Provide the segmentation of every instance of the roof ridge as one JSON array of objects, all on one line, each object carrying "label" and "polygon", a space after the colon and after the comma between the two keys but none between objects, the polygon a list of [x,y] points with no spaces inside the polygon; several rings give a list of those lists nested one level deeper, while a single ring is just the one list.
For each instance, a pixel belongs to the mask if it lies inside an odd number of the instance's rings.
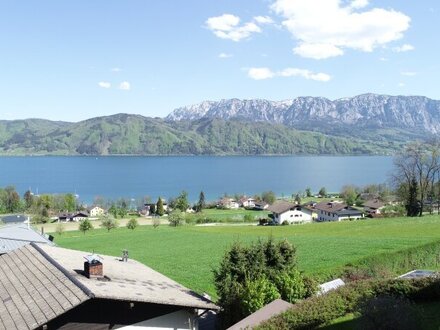
[{"label": "roof ridge", "polygon": [[88,288],[68,272],[67,270],[51,257],[40,247],[35,243],[31,241],[30,245],[34,248],[49,262],[60,271],[74,284],[85,293],[88,297],[93,298],[95,297],[94,293]]}]

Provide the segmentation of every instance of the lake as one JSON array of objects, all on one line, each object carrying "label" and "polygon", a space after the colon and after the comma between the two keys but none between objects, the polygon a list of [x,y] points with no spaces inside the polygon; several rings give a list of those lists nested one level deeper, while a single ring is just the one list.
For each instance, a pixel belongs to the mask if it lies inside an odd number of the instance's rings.
[{"label": "lake", "polygon": [[330,192],[338,192],[343,185],[350,184],[361,186],[368,184],[386,182],[392,169],[392,157],[376,156],[287,156],[265,157],[234,156],[228,157],[202,156],[178,156],[138,157],[134,156],[82,157],[0,157],[0,187],[13,185],[21,195],[28,189],[37,194],[50,193],[64,193],[69,192],[78,194],[81,201],[91,203],[97,195],[112,199],[121,198],[136,198],[149,196],[155,201],[159,195],[166,198],[176,196],[183,190],[188,191],[191,202],[197,200],[199,192],[203,190],[207,200],[214,200],[226,193],[231,194],[237,193],[251,195],[272,189],[278,196],[288,196],[309,187],[316,193],[323,186]]}]

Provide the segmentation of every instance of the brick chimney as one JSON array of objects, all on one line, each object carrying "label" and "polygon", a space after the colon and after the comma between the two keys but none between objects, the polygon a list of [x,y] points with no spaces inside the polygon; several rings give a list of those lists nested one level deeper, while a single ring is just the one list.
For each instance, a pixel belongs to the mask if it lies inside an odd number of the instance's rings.
[{"label": "brick chimney", "polygon": [[100,278],[104,277],[103,270],[103,264],[102,262],[103,258],[98,255],[94,254],[83,257],[87,260],[84,263],[84,275],[89,278]]}]

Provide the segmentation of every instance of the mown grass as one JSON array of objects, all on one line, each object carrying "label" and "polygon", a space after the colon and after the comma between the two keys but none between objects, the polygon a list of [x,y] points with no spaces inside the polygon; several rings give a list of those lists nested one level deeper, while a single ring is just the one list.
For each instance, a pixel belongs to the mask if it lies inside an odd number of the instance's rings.
[{"label": "mown grass", "polygon": [[132,231],[125,228],[118,228],[107,233],[105,229],[95,229],[85,235],[79,232],[65,232],[60,236],[56,235],[55,240],[60,246],[110,255],[121,255],[122,249],[128,249],[130,256],[190,288],[200,292],[204,291],[215,297],[215,291],[212,278],[212,268],[217,266],[226,249],[236,240],[246,243],[271,235],[277,239],[286,238],[297,247],[298,262],[299,268],[309,274],[331,274],[348,263],[353,263],[363,258],[382,253],[393,252],[435,241],[440,239],[440,216],[426,216],[421,218],[401,218],[332,223],[319,223],[291,226],[264,227],[256,226],[217,226],[209,227],[187,226],[175,228],[163,225],[156,228],[149,226],[141,226]]}]

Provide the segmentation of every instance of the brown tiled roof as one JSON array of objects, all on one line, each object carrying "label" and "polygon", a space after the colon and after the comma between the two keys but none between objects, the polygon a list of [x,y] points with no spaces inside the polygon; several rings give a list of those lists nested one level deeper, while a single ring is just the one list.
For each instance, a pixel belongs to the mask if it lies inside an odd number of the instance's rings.
[{"label": "brown tiled roof", "polygon": [[319,202],[321,203],[317,203],[314,207],[315,209],[320,210],[327,212],[336,212],[343,209],[347,207],[348,206],[344,203],[336,202]]},{"label": "brown tiled roof", "polygon": [[364,207],[367,207],[373,209],[378,209],[384,206],[385,204],[381,201],[377,199],[373,199],[375,200],[369,200],[364,203]]},{"label": "brown tiled roof", "polygon": [[278,214],[283,213],[297,206],[296,204],[285,201],[278,201],[268,207],[269,212],[270,211]]},{"label": "brown tiled roof", "polygon": [[254,327],[274,316],[283,312],[293,307],[293,305],[281,299],[276,299],[244,319],[233,325],[226,330],[230,330],[251,329]]}]

